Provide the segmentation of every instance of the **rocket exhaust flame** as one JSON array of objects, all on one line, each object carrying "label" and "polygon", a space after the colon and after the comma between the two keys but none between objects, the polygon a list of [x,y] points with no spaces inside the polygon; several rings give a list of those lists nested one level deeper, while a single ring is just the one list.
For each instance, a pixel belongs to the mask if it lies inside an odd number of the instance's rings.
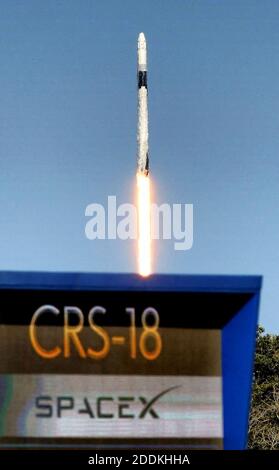
[{"label": "rocket exhaust flame", "polygon": [[147,276],[151,274],[151,226],[150,193],[150,177],[138,172],[137,175],[137,193],[138,199],[137,203],[138,215],[138,270],[139,274],[143,276]]}]

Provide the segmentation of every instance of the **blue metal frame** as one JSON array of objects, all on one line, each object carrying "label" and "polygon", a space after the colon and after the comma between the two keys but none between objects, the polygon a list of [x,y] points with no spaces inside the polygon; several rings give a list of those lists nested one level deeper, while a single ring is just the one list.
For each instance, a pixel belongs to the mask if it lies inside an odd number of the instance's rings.
[{"label": "blue metal frame", "polygon": [[247,444],[248,424],[251,396],[253,372],[253,363],[258,315],[259,299],[259,291],[246,304],[225,326],[222,331],[222,361],[223,383],[223,405],[224,427],[224,449],[238,450],[245,449]]},{"label": "blue metal frame", "polygon": [[89,290],[93,289],[104,290],[143,290],[156,291],[201,292],[256,293],[261,289],[262,276],[197,275],[163,274],[156,274],[149,277],[145,278],[133,273],[87,273],[57,272],[43,272],[29,271],[25,272],[5,271],[0,271],[0,289],[6,288],[37,289],[51,289],[58,290],[62,289],[77,290]]},{"label": "blue metal frame", "polygon": [[180,292],[223,293],[241,294],[246,293],[251,295],[250,299],[222,329],[222,361],[223,383],[224,446],[225,450],[236,449],[245,449],[246,445],[253,367],[253,361],[259,304],[259,299],[262,280],[261,276],[229,276],[169,275],[154,275],[147,278],[142,278],[136,274],[98,273],[61,273],[39,272],[19,272],[5,271],[0,273],[0,289],[20,289],[77,290],[81,291],[88,290],[163,291]]}]

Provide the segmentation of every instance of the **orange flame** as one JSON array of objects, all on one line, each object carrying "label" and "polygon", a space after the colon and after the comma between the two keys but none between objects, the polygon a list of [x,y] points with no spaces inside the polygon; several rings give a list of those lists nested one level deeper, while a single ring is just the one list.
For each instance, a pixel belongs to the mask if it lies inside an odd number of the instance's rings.
[{"label": "orange flame", "polygon": [[151,273],[151,225],[150,194],[150,177],[140,173],[137,173],[137,190],[138,208],[137,206],[138,214],[138,271],[141,276],[149,276]]}]

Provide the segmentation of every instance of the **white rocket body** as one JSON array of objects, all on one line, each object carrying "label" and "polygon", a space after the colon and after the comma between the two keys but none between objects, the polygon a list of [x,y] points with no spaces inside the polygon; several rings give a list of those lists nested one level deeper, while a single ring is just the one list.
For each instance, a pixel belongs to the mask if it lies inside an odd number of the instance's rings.
[{"label": "white rocket body", "polygon": [[147,78],[147,50],[145,37],[143,33],[140,33],[138,39],[138,59],[137,68],[138,90],[138,117],[137,140],[137,170],[138,172],[147,176],[149,172],[148,138],[148,101]]}]

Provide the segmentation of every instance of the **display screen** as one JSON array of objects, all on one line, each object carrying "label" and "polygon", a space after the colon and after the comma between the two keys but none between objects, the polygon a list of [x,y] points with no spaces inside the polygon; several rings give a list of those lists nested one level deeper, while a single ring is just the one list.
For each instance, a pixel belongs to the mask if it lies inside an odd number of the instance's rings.
[{"label": "display screen", "polygon": [[[0,443],[4,445],[10,442],[30,444],[36,442],[48,445],[60,442],[92,445],[157,446],[179,445],[191,448],[222,448],[223,431],[222,408],[221,343],[221,323],[218,319],[209,326],[208,317],[212,300],[210,294],[197,294],[166,292],[73,291],[31,290],[1,290],[0,356]],[[231,312],[227,311],[222,317],[223,323]]]}]

